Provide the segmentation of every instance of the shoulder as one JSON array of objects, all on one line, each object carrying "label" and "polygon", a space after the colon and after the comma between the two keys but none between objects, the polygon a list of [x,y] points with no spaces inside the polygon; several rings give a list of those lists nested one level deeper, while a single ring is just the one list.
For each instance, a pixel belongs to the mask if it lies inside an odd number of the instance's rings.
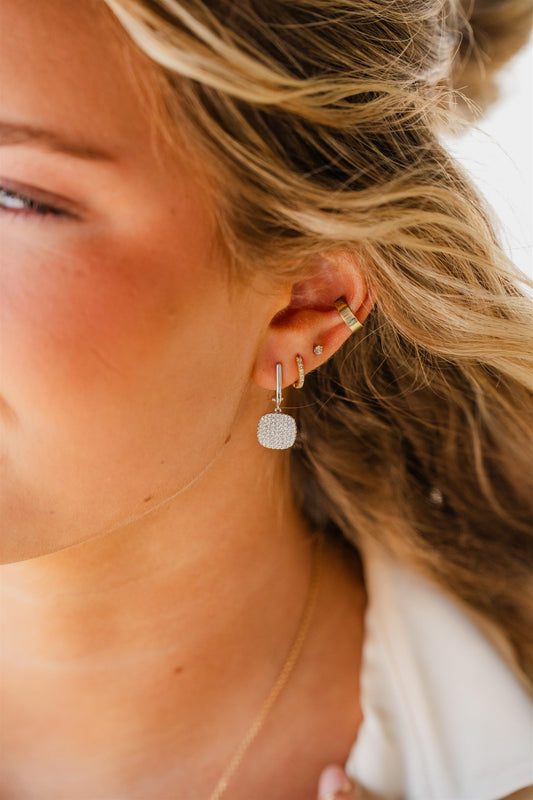
[{"label": "shoulder", "polygon": [[368,598],[361,678],[362,704],[364,720],[347,764],[347,771],[364,786],[378,794],[413,800],[495,800],[533,783],[533,703],[497,651],[462,607],[431,582],[390,559],[378,550],[364,553],[365,575]]}]

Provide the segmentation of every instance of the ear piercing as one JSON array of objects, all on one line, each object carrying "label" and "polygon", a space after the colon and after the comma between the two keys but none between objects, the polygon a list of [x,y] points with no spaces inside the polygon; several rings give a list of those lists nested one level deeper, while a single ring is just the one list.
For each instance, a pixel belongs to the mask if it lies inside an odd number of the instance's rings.
[{"label": "ear piercing", "polygon": [[[257,431],[257,437],[260,444],[266,448],[273,449],[287,449],[292,447],[296,439],[297,431],[295,418],[281,410],[281,404],[283,400],[282,391],[282,364],[278,362],[276,366],[276,393],[273,399],[276,404],[274,412],[262,416],[259,421]],[[344,297],[340,297],[333,303],[342,319],[353,333],[363,326],[348,305]],[[299,390],[303,387],[305,379],[305,372],[303,358],[299,353],[295,356],[298,372],[298,380],[292,385]],[[323,346],[316,343],[313,347],[313,353],[320,356],[323,352]]]},{"label": "ear piercing", "polygon": [[265,447],[271,449],[287,449],[293,446],[297,432],[295,418],[281,411],[281,404],[283,400],[282,391],[282,363],[276,363],[276,394],[274,400],[276,404],[275,412],[264,415],[260,418],[257,431],[257,437],[260,444]]},{"label": "ear piercing", "polygon": [[362,323],[360,323],[351,309],[348,305],[344,297],[341,297],[334,301],[334,304],[343,320],[353,333],[362,327]]}]

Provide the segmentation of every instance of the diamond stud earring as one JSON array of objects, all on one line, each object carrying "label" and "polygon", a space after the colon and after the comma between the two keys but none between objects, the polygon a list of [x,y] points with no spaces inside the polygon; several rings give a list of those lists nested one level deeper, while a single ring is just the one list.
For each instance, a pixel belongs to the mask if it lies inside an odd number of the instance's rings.
[{"label": "diamond stud earring", "polygon": [[257,431],[257,437],[260,444],[266,448],[273,449],[287,449],[293,446],[297,432],[295,418],[281,411],[281,404],[283,400],[282,391],[282,363],[276,363],[276,394],[274,399],[276,407],[274,412],[262,416],[259,421]]},{"label": "diamond stud earring", "polygon": [[313,353],[316,355],[321,355],[323,352],[323,346],[318,344],[315,344],[313,348]]}]

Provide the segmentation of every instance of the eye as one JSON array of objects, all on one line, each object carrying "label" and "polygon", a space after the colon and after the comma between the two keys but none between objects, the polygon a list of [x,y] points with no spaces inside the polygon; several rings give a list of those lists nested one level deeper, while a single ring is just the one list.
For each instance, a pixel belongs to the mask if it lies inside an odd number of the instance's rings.
[{"label": "eye", "polygon": [[53,206],[40,202],[33,198],[10,190],[0,186],[0,212],[6,212],[24,216],[29,215],[62,217],[70,215],[66,212]]}]

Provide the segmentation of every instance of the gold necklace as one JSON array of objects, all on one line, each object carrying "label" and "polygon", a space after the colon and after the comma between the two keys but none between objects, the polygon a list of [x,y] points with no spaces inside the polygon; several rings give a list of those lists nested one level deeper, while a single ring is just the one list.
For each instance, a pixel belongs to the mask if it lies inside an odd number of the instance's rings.
[{"label": "gold necklace", "polygon": [[313,556],[312,573],[306,603],[303,610],[300,623],[286,659],[270,692],[255,718],[249,730],[210,796],[208,800],[219,800],[225,791],[248,749],[258,734],[275,702],[286,683],[296,663],[307,633],[315,604],[320,577],[324,536],[319,535],[314,545]]}]

